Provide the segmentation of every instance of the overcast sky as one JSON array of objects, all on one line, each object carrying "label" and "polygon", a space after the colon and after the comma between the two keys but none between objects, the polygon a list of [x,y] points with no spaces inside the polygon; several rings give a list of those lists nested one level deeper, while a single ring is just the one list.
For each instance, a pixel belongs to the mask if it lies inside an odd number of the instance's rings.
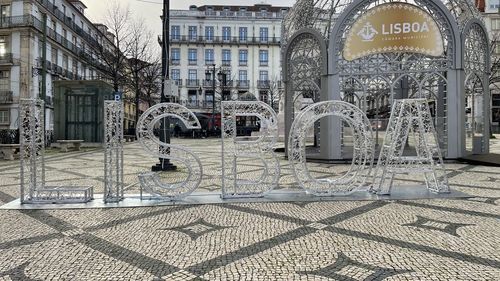
[{"label": "overcast sky", "polygon": [[[130,10],[134,16],[142,17],[156,34],[161,34],[161,22],[160,17],[162,9],[162,0],[117,0],[125,5],[129,5]],[[271,4],[275,6],[292,6],[295,2],[295,0],[254,0],[211,0],[207,1],[199,0],[171,0],[170,3],[171,9],[188,9],[190,5],[252,5],[258,3],[263,3]],[[102,22],[109,4],[113,0],[81,0],[88,8],[85,15],[95,22]]]}]

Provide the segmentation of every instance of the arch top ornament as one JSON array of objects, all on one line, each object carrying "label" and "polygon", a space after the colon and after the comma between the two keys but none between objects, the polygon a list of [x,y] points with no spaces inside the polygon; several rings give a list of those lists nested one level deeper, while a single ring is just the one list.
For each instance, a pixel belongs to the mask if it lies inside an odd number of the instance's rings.
[{"label": "arch top ornament", "polygon": [[[346,46],[346,36],[351,30],[359,18],[371,12],[378,7],[384,5],[397,5],[401,4],[413,6],[404,2],[400,2],[382,1],[381,3],[374,0],[353,0],[342,12],[335,23],[330,33],[328,49],[329,53],[328,74],[334,74],[339,72],[339,63],[343,61],[342,54]],[[441,1],[426,0],[415,1],[419,9],[426,12],[437,24],[439,31],[443,37],[444,51],[446,55],[446,59],[450,61],[450,68],[457,68],[461,67],[461,55],[462,46],[460,43],[460,29],[455,18]],[[405,49],[396,51],[407,51]],[[375,3],[379,3],[374,7]]]},{"label": "arch top ornament", "polygon": [[316,41],[319,46],[321,57],[320,75],[327,75],[328,71],[328,45],[326,40],[323,36],[318,30],[311,28],[303,28],[294,33],[290,38],[287,43],[284,51],[284,55],[286,62],[283,66],[283,76],[286,82],[287,78],[289,77],[290,69],[289,65],[293,52],[300,43],[302,41],[305,39],[312,39]]}]

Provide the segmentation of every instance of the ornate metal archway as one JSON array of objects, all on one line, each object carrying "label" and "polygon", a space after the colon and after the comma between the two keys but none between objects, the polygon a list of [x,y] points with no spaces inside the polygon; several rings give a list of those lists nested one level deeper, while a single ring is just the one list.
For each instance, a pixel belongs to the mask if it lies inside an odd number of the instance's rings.
[{"label": "ornate metal archway", "polygon": [[[315,29],[328,43],[328,78],[323,80],[321,85],[325,95],[321,100],[342,100],[353,103],[363,109],[371,120],[375,135],[384,134],[384,123],[389,117],[393,99],[418,98],[428,98],[443,155],[447,158],[458,158],[466,155],[466,113],[465,108],[468,101],[466,95],[467,77],[480,77],[482,95],[474,94],[477,111],[482,115],[474,117],[474,133],[481,136],[480,147],[475,149],[475,153],[487,153],[489,144],[487,136],[489,127],[485,125],[489,118],[489,91],[486,80],[489,67],[488,54],[488,39],[478,11],[470,0],[406,0],[402,1],[384,0],[348,0],[344,1],[322,0],[299,0],[283,23],[298,35],[305,30]],[[442,38],[444,51],[442,55],[436,56],[403,51],[368,55],[352,60],[347,60],[342,57],[347,35],[357,20],[375,7],[388,3],[400,3],[411,4],[420,8],[434,20]],[[342,142],[343,128],[341,122],[336,122],[324,127],[321,131],[322,140],[325,136],[329,139],[321,149],[322,153],[331,159],[351,158],[350,149]],[[296,37],[284,32],[286,46],[295,44]],[[285,55],[286,63],[289,67],[295,62]],[[292,80],[290,73],[284,73],[286,81]]]}]

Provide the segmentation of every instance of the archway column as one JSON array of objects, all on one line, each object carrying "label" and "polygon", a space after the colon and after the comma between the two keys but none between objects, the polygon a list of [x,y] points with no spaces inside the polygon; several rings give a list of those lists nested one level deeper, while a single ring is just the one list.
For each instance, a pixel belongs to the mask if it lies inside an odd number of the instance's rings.
[{"label": "archway column", "polygon": [[465,73],[463,69],[458,69],[456,70],[450,70],[447,72],[448,84],[448,104],[447,117],[448,127],[447,133],[448,139],[447,154],[446,158],[453,159],[459,158],[464,156],[466,147],[465,144],[465,93]]},{"label": "archway column", "polygon": [[484,134],[484,140],[483,149],[482,153],[487,154],[491,151],[489,151],[490,145],[490,136],[491,114],[491,101],[489,79],[489,73],[485,73],[482,81],[483,85],[484,92],[483,93],[483,97],[484,101],[483,102]]},{"label": "archway column", "polygon": [[[321,127],[320,136],[321,140],[320,153],[320,158],[330,160],[342,160],[342,123],[339,118],[328,117],[321,119]],[[340,78],[338,74],[333,75],[322,76],[322,85],[326,85],[322,88],[321,97],[321,101],[330,100],[341,100],[340,90]]]}]

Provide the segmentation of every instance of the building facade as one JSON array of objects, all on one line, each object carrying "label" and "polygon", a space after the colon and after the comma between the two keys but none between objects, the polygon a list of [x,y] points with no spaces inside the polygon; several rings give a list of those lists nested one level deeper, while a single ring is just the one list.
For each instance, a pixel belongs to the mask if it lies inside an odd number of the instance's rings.
[{"label": "building facade", "polygon": [[16,142],[17,132],[19,126],[18,113],[19,101],[23,98],[44,97],[46,106],[46,130],[50,133],[53,129],[54,120],[53,103],[54,86],[53,82],[59,80],[101,80],[102,77],[96,67],[100,63],[96,51],[101,46],[111,47],[113,43],[106,31],[106,27],[99,25],[94,25],[85,15],[86,6],[80,1],[76,0],[0,0],[0,142]]},{"label": "building facade", "polygon": [[210,115],[213,109],[213,100],[218,109],[220,100],[241,99],[256,99],[269,103],[277,109],[276,96],[281,86],[281,72],[280,49],[281,27],[282,20],[288,9],[287,7],[278,7],[262,4],[251,6],[215,6],[207,5],[199,7],[191,6],[189,10],[171,10],[170,15],[170,79],[175,80],[179,88],[178,95],[174,97],[176,101],[196,111],[204,112]]},{"label": "building facade", "polygon": [[491,43],[491,76],[490,80],[491,102],[491,127],[493,133],[500,133],[500,0],[480,0],[475,2],[479,10],[483,13],[485,25],[488,30]]}]

